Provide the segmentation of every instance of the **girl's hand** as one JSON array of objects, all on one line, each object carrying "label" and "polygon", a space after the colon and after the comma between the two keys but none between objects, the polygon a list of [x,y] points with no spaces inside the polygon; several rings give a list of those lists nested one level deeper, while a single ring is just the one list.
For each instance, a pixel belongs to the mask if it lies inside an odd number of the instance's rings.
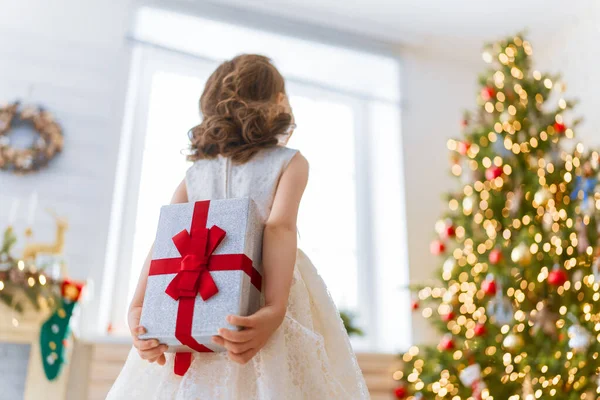
[{"label": "girl's hand", "polygon": [[282,311],[272,306],[265,306],[253,315],[247,317],[235,316],[229,316],[227,320],[230,324],[246,328],[240,331],[234,331],[223,328],[219,330],[219,336],[214,336],[212,340],[215,344],[225,347],[228,351],[228,355],[231,360],[240,364],[245,364],[253,358],[264,346],[268,340],[281,324],[285,315],[285,311]]},{"label": "girl's hand", "polygon": [[160,365],[163,365],[167,362],[164,354],[168,347],[167,345],[161,345],[156,339],[146,340],[141,340],[137,336],[146,333],[146,329],[140,326],[139,325],[142,307],[136,307],[131,307],[128,316],[128,320],[133,340],[134,347],[136,347],[141,358],[149,361],[150,362],[156,362]]}]

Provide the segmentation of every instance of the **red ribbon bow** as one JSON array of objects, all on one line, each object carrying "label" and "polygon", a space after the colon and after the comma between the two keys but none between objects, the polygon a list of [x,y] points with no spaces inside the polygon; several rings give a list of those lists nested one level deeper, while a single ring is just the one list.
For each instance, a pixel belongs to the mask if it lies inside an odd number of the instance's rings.
[{"label": "red ribbon bow", "polygon": [[226,232],[222,229],[215,225],[209,229],[194,226],[191,234],[185,229],[173,237],[173,241],[176,247],[179,251],[182,257],[180,264],[180,270],[166,289],[166,293],[175,300],[179,300],[184,297],[190,297],[194,298],[198,293],[205,301],[218,293],[218,289],[208,269],[210,257],[221,242],[225,238]]},{"label": "red ribbon bow", "polygon": [[[177,273],[165,291],[170,297],[179,302],[175,333],[176,338],[184,345],[198,352],[213,352],[209,348],[197,342],[192,336],[193,319],[195,300],[198,293],[205,302],[219,292],[210,271],[242,270],[251,278],[251,282],[260,292],[262,283],[262,277],[252,264],[252,260],[244,254],[227,254],[213,255],[213,253],[226,236],[226,232],[217,226],[206,229],[210,201],[195,202],[190,231],[184,230],[177,234],[172,239],[181,256],[176,258],[151,260],[149,276],[156,275]],[[176,352],[174,370],[177,375],[183,376],[191,366],[192,354],[188,352]]]}]

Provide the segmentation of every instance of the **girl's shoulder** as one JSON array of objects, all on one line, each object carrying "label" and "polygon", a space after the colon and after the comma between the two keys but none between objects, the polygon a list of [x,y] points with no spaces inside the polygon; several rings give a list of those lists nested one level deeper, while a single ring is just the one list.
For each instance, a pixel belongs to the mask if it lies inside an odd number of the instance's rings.
[{"label": "girl's shoulder", "polygon": [[279,145],[272,147],[261,150],[254,158],[257,161],[261,162],[277,163],[281,163],[285,167],[299,151],[295,149],[282,145]]}]

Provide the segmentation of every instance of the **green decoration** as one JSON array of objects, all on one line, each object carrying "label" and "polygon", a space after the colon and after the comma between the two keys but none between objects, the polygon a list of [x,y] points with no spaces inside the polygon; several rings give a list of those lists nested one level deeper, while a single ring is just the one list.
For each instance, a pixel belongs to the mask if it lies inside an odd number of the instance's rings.
[{"label": "green decoration", "polygon": [[75,307],[79,299],[83,286],[66,281],[62,284],[62,297],[60,305],[46,322],[42,325],[40,333],[40,346],[43,365],[46,376],[50,381],[56,379],[59,375],[65,360],[65,353],[70,331],[69,324]]}]

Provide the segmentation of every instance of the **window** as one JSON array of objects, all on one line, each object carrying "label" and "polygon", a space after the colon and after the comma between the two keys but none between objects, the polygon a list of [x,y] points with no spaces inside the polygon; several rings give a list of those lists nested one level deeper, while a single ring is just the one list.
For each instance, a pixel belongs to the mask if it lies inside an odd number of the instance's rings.
[{"label": "window", "polygon": [[[358,317],[357,323],[368,333],[365,339],[356,341],[357,348],[383,350],[403,346],[411,341],[407,331],[384,333],[388,328],[399,329],[408,322],[401,310],[409,308],[407,295],[398,288],[407,282],[406,253],[398,252],[405,245],[403,208],[398,93],[399,70],[397,61],[392,58],[250,29],[211,20],[185,16],[153,8],[143,8],[139,11],[135,31],[136,43],[130,88],[129,124],[124,133],[120,172],[121,190],[116,190],[114,227],[112,241],[117,261],[106,267],[117,270],[113,297],[107,288],[103,295],[112,300],[112,322],[117,332],[125,330],[125,311],[136,284],[141,266],[154,237],[160,206],[169,202],[173,190],[183,177],[189,165],[182,154],[188,144],[187,131],[199,122],[198,100],[206,80],[221,60],[247,51],[270,55],[286,78],[291,102],[298,126],[288,145],[303,152],[311,164],[311,175],[299,216],[300,247],[309,255],[326,282],[339,308],[354,312]],[[381,306],[395,301],[397,310],[387,310],[395,316],[386,315]],[[190,37],[211,37],[210,41],[187,40]],[[374,209],[379,205],[394,208],[390,212]],[[397,326],[390,326],[389,319],[401,321]],[[386,200],[375,199],[385,195]]]}]

